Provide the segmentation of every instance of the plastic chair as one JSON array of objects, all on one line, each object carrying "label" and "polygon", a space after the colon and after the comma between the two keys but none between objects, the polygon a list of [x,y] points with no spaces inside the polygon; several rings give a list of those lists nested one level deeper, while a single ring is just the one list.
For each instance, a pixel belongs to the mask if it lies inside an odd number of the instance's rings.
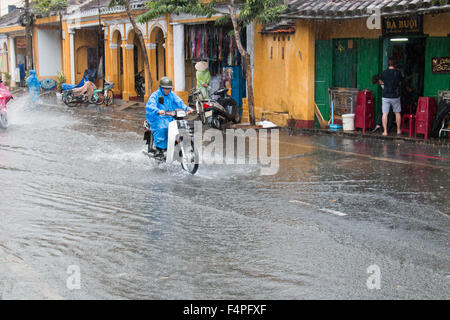
[{"label": "plastic chair", "polygon": [[[402,118],[401,131],[403,132],[401,133],[406,132],[408,133],[410,138],[412,138],[412,136],[415,126],[415,117],[417,117],[413,114],[404,114]],[[406,121],[407,119],[408,121],[408,127],[405,127]]]}]

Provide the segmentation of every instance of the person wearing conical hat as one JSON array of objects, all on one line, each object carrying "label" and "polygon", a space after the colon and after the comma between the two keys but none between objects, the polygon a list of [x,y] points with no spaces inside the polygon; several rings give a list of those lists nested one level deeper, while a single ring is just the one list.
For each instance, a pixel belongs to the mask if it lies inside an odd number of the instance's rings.
[{"label": "person wearing conical hat", "polygon": [[195,64],[197,82],[196,89],[201,91],[202,95],[204,99],[210,99],[210,95],[208,89],[211,78],[211,76],[208,67],[208,63],[205,61],[200,61]]}]

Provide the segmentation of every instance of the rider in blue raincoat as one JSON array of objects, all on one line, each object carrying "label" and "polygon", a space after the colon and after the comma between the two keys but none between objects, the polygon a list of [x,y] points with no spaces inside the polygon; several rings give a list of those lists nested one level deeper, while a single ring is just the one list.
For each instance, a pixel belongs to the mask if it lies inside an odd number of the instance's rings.
[{"label": "rider in blue raincoat", "polygon": [[[146,118],[150,125],[151,131],[152,131],[155,145],[159,149],[159,152],[167,148],[168,138],[168,127],[170,122],[174,120],[173,117],[165,114],[166,111],[173,111],[176,109],[182,109],[186,111],[193,111],[190,107],[186,106],[182,99],[172,92],[173,85],[171,79],[167,77],[163,77],[160,81],[160,85],[157,91],[153,92],[146,105]],[[161,103],[163,99],[164,103]]]},{"label": "rider in blue raincoat", "polygon": [[29,94],[32,102],[35,103],[39,100],[39,96],[41,85],[40,81],[36,75],[36,71],[34,70],[30,70],[29,73],[30,74],[26,81],[28,85],[29,89]]}]

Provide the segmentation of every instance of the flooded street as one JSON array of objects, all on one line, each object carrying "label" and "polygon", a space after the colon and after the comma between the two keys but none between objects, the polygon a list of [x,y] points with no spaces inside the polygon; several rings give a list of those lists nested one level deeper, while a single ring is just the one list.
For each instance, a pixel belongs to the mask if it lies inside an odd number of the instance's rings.
[{"label": "flooded street", "polygon": [[[142,153],[146,146],[143,137],[144,110],[130,109],[120,112],[94,106],[70,109],[51,100],[37,108],[29,106],[24,96],[8,103],[10,127],[0,133],[0,299],[450,299],[450,151],[448,147],[396,141],[308,135],[290,136],[284,131],[280,132],[280,168],[276,175],[261,176],[257,165],[202,165],[195,176],[184,172],[179,164],[158,164]],[[368,288],[369,266],[378,266],[381,277],[379,289]],[[70,290],[67,284],[74,266],[81,272],[80,289]]]}]

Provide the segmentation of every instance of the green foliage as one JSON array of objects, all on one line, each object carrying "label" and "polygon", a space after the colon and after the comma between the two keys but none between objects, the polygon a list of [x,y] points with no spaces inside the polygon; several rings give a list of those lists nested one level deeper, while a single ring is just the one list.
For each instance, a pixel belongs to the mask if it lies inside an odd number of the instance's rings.
[{"label": "green foliage", "polygon": [[33,0],[31,3],[34,11],[43,15],[47,15],[51,12],[53,12],[64,11],[67,7],[67,0]]},{"label": "green foliage", "polygon": [[59,93],[62,89],[62,84],[66,82],[66,78],[64,74],[63,73],[58,71],[57,74],[57,82],[56,80],[57,86],[57,90]]},{"label": "green foliage", "polygon": [[[232,22],[229,13],[224,13],[217,10],[217,6],[222,5],[231,5],[231,1],[219,1],[213,0],[206,2],[199,0],[154,0],[146,3],[147,12],[138,17],[138,22],[143,23],[156,18],[162,15],[169,14],[177,14],[184,13],[199,16],[205,16],[209,18],[213,15],[221,15],[216,21],[216,24],[222,25]],[[286,10],[286,6],[280,5],[278,0],[249,0],[245,1],[236,1],[233,7],[241,9],[238,18],[238,24],[240,28],[249,24],[255,21],[264,24],[278,21],[282,13]],[[114,1],[124,1],[122,0],[111,0]]]},{"label": "green foliage", "polygon": [[3,83],[6,85],[4,86],[10,87],[11,78],[11,74],[7,72],[4,72],[3,75]]},{"label": "green foliage", "polygon": [[109,5],[109,7],[120,6],[124,6],[126,1],[124,0],[110,0]]}]

